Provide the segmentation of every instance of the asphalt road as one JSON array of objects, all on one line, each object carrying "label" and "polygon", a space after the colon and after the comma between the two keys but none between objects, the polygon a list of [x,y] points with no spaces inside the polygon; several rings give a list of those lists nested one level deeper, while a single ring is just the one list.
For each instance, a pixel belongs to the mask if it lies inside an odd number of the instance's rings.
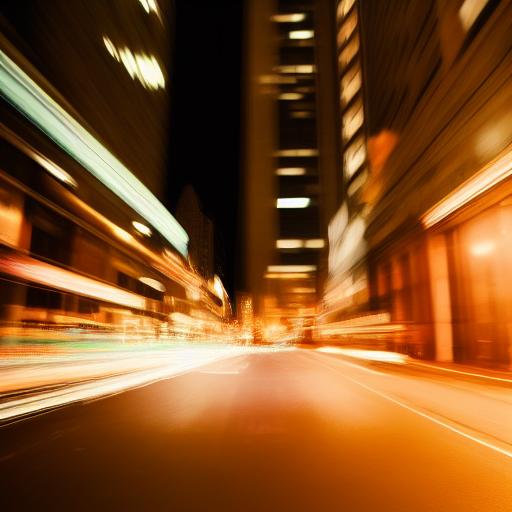
[{"label": "asphalt road", "polygon": [[[386,375],[313,351],[298,351],[238,356],[174,378],[97,401],[71,406],[0,428],[0,510],[80,510],[255,511],[390,511],[394,512],[425,511],[512,511],[512,458],[479,438],[455,427],[395,398],[380,383],[395,381],[397,370]],[[429,380],[409,375],[418,385]]]}]

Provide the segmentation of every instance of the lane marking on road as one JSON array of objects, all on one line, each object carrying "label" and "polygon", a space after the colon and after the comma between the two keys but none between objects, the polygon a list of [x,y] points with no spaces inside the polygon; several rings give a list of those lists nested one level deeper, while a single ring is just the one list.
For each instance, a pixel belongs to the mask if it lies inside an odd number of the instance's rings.
[{"label": "lane marking on road", "polygon": [[426,363],[418,362],[415,361],[414,363],[410,363],[414,366],[422,366],[438,370],[471,376],[492,380],[497,381],[511,383],[512,385],[512,379],[508,379],[503,377],[490,376],[482,374],[470,372],[437,366]]},{"label": "lane marking on road", "polygon": [[[377,395],[411,412],[451,431],[463,437],[512,459],[512,451],[508,450],[477,437],[436,418],[425,413],[398,400],[365,384],[344,374],[339,374],[344,378]],[[334,371],[337,370],[331,366],[318,361],[317,362]]]},{"label": "lane marking on road", "polygon": [[335,363],[340,363],[346,365],[365,371],[365,372],[381,376],[389,377],[389,375],[379,371],[371,369],[368,368],[352,362],[346,361],[347,360],[337,358],[335,359],[327,356],[329,360]]},{"label": "lane marking on road", "polygon": [[210,371],[200,371],[199,373],[203,374],[220,375],[239,375],[240,373],[239,371],[233,370],[222,370],[216,371],[212,370]]}]

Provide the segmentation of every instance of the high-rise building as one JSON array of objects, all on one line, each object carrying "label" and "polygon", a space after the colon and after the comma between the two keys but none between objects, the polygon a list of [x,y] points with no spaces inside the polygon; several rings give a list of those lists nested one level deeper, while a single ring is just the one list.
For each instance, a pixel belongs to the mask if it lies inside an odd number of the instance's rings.
[{"label": "high-rise building", "polygon": [[200,202],[198,197],[192,186],[189,185],[184,188],[179,198],[176,210],[176,218],[185,229],[189,236],[188,254],[192,265],[205,279],[213,279],[215,267],[214,228],[213,222],[202,211]]},{"label": "high-rise building", "polygon": [[340,70],[340,110],[344,185],[338,212],[331,220],[329,257],[332,265],[324,300],[323,321],[349,321],[364,314],[385,315],[398,330],[390,339],[391,347],[419,356],[477,364],[509,365],[511,360],[510,307],[512,287],[506,270],[509,264],[510,196],[512,125],[509,105],[512,95],[509,24],[512,13],[511,1],[473,0],[409,2],[381,2],[342,0],[336,6],[338,59]]},{"label": "high-rise building", "polygon": [[[245,131],[245,195],[244,202],[245,228],[244,232],[245,290],[252,295],[255,314],[265,323],[288,321],[295,325],[307,324],[315,315],[323,261],[321,255],[326,242],[326,216],[321,205],[336,203],[323,198],[323,174],[335,173],[336,139],[330,110],[334,95],[333,78],[334,74],[333,53],[328,41],[331,19],[328,15],[327,2],[310,0],[298,1],[249,1],[247,16],[247,49]],[[325,95],[319,98],[318,91],[323,82],[326,86]],[[325,45],[325,51],[317,52],[319,43]]]},{"label": "high-rise building", "polygon": [[28,4],[6,0],[0,8],[0,144],[1,152],[0,187],[0,220],[5,229],[0,230],[0,328],[23,328],[27,325],[64,327],[81,325],[115,331],[158,334],[168,330],[192,335],[201,334],[204,320],[213,329],[220,329],[217,319],[228,314],[221,282],[204,280],[190,268],[187,259],[188,234],[160,201],[166,169],[167,108],[169,35],[172,22],[171,3],[163,0],[102,1],[51,2],[35,1]]}]

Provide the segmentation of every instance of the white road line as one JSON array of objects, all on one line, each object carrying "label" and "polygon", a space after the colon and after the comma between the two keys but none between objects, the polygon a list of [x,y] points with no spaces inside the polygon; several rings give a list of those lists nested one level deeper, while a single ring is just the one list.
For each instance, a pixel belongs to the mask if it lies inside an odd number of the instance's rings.
[{"label": "white road line", "polygon": [[488,379],[496,381],[511,383],[512,385],[512,379],[505,378],[492,376],[459,370],[442,367],[426,363],[416,362],[416,361],[411,365],[416,366],[422,366],[444,371],[465,375]]},{"label": "white road line", "polygon": [[230,370],[226,370],[222,371],[223,370],[216,371],[212,370],[210,371],[200,371],[199,373],[203,374],[220,375],[236,375],[240,374],[240,372],[235,370],[231,371]]},{"label": "white road line", "polygon": [[[476,443],[495,451],[512,459],[512,451],[502,448],[482,439],[461,430],[451,425],[425,413],[398,400],[367,385],[343,374],[341,374],[342,377],[387,400],[407,410],[455,433]],[[337,370],[326,364],[322,364],[334,371]]]},{"label": "white road line", "polygon": [[337,359],[329,358],[329,361],[346,365],[362,370],[368,373],[375,374],[381,376],[389,377],[389,375],[379,371],[367,368],[358,364],[341,359]]}]

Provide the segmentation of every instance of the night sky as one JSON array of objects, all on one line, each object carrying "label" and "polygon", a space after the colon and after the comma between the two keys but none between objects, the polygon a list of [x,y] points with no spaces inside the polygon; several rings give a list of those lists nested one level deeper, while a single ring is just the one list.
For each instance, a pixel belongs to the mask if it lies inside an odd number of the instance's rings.
[{"label": "night sky", "polygon": [[235,284],[239,198],[241,99],[241,73],[243,0],[176,0],[176,24],[171,82],[171,114],[169,168],[167,194],[170,208],[174,209],[182,189],[187,184],[191,184],[199,195],[204,212],[214,221],[216,236],[216,259],[217,271],[222,277],[229,294],[233,296]]}]

